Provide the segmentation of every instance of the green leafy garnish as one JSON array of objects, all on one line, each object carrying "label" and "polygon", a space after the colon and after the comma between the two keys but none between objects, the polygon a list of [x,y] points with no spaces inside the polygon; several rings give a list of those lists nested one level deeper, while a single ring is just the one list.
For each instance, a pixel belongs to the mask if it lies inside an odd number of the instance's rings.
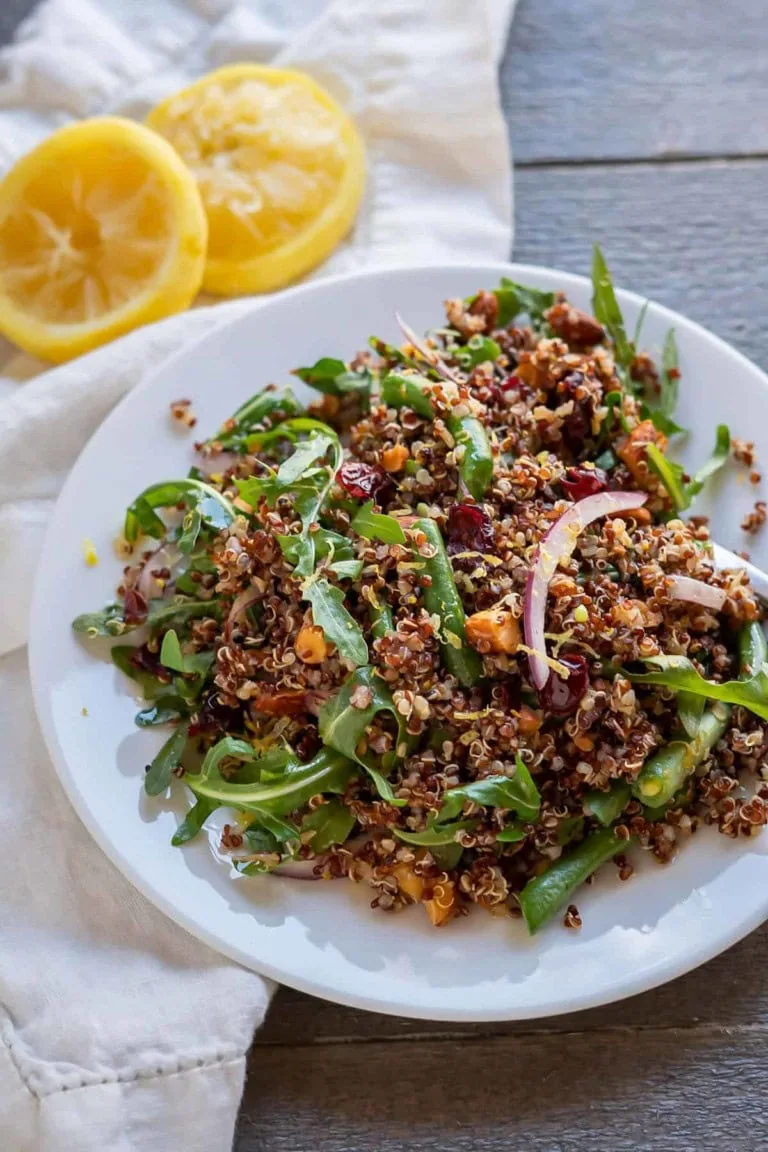
[{"label": "green leafy garnish", "polygon": [[477,820],[463,820],[445,824],[430,823],[424,830],[417,832],[410,832],[393,827],[392,830],[397,837],[407,843],[417,846],[431,847],[444,846],[455,843],[456,833],[473,830],[477,825]]},{"label": "green leafy garnish", "polygon": [[719,471],[727,462],[730,451],[730,432],[726,425],[721,424],[717,426],[715,447],[710,457],[688,483],[684,482],[684,470],[682,466],[670,460],[662,454],[657,445],[649,444],[646,449],[648,465],[661,480],[677,510],[684,510],[689,506],[692,500],[704,487],[707,481]]},{"label": "green leafy garnish", "polygon": [[245,451],[247,447],[247,437],[257,429],[263,430],[267,422],[271,428],[282,420],[302,414],[302,408],[291,390],[286,388],[278,391],[271,385],[248,399],[219,430],[217,434],[208,443],[217,442],[224,450]]},{"label": "green leafy garnish", "polygon": [[321,628],[327,640],[336,646],[341,657],[354,666],[368,665],[369,656],[368,649],[362,629],[350,614],[344,605],[344,594],[338,587],[332,584],[323,576],[312,576],[302,584],[302,598],[311,604],[314,623]]},{"label": "green leafy garnish", "polygon": [[681,465],[668,459],[654,443],[649,443],[646,447],[648,465],[661,481],[676,509],[681,510],[687,507],[690,501],[688,497],[684,480],[684,470]]},{"label": "green leafy garnish", "polygon": [[295,369],[293,373],[303,381],[324,394],[339,396],[352,392],[359,392],[366,395],[370,392],[372,375],[369,369],[352,370],[341,360],[326,357],[318,360],[314,366]]},{"label": "green leafy garnish", "polygon": [[180,846],[194,839],[200,832],[206,819],[220,806],[217,802],[200,797],[188,811],[184,819],[179,825],[171,840],[172,846]]},{"label": "green leafy garnish", "polygon": [[682,692],[733,705],[741,705],[763,719],[768,721],[768,665],[764,663],[754,675],[748,679],[718,682],[708,680],[702,676],[688,658],[681,656],[663,655],[647,659],[643,662],[653,670],[643,674],[625,673],[634,683],[663,686],[678,692]]},{"label": "green leafy garnish", "polygon": [[592,309],[595,317],[607,331],[613,343],[617,366],[627,372],[634,357],[634,350],[627,337],[622,313],[615,292],[611,275],[599,246],[595,245],[593,251],[592,278]]},{"label": "green leafy garnish", "polygon": [[301,827],[302,832],[314,831],[310,844],[314,853],[322,853],[334,845],[343,844],[348,838],[357,821],[354,815],[340,800],[330,799],[313,810],[304,817]]},{"label": "green leafy garnish", "polygon": [[180,696],[171,694],[158,697],[152,705],[138,712],[135,718],[136,725],[140,727],[156,727],[176,720],[188,714],[188,703]]},{"label": "green leafy garnish", "polygon": [[607,790],[592,790],[585,795],[583,805],[585,812],[596,819],[604,826],[610,826],[618,820],[631,798],[631,786],[626,780],[617,780],[612,782]]},{"label": "green leafy garnish", "polygon": [[145,792],[151,796],[159,795],[169,787],[174,770],[178,767],[187,742],[188,730],[188,723],[183,723],[175,731],[162,747],[153,760],[145,776],[144,783]]},{"label": "green leafy garnish", "polygon": [[541,801],[540,793],[519,753],[516,757],[516,771],[512,778],[505,776],[492,776],[450,789],[445,793],[437,821],[441,823],[453,819],[459,815],[468,800],[480,805],[513,810],[523,821],[532,822],[538,817]]},{"label": "green leafy garnish", "polygon": [[[319,714],[319,728],[320,736],[325,745],[334,749],[363,766],[372,778],[380,795],[391,804],[401,807],[405,802],[396,798],[389,782],[381,771],[383,767],[371,753],[359,754],[358,747],[374,717],[381,712],[390,713],[397,725],[397,742],[393,759],[403,758],[413,744],[407,732],[404,719],[397,711],[390,691],[385,682],[368,667],[360,668],[349,677],[340,691],[323,705]],[[360,695],[371,698],[365,707],[359,707],[352,703],[353,697],[358,700]]]},{"label": "green leafy garnish", "polygon": [[693,741],[697,737],[706,703],[706,699],[703,695],[699,696],[688,692],[680,691],[677,696],[678,718],[687,736]]},{"label": "green leafy garnish", "polygon": [[658,408],[667,417],[672,417],[677,407],[679,387],[679,360],[674,327],[668,331],[662,350],[661,369],[659,380],[660,391]]},{"label": "green leafy garnish", "polygon": [[177,672],[184,673],[187,671],[184,660],[178,635],[174,629],[170,629],[164,635],[160,652],[160,662],[166,667]]},{"label": "green leafy garnish", "polygon": [[553,306],[555,299],[555,293],[524,286],[516,283],[507,277],[503,277],[499,287],[494,293],[498,303],[497,327],[506,327],[518,316],[527,315],[533,328],[538,329],[544,325],[544,312]]},{"label": "green leafy garnish", "polygon": [[[252,747],[243,741],[226,737],[209,751],[198,773],[185,773],[184,782],[197,795],[235,808],[265,810],[274,815],[285,815],[299,808],[315,795],[328,792],[343,793],[355,770],[354,764],[330,748],[323,748],[310,762],[303,764],[287,750],[275,756],[258,757]],[[258,777],[263,774],[268,763],[274,771],[269,773],[269,779],[242,780],[240,771],[233,780],[223,778],[220,770],[221,764],[228,759],[242,760]]]},{"label": "green leafy garnish", "polygon": [[506,825],[502,830],[497,833],[496,840],[500,843],[515,843],[525,839],[527,834],[523,825],[517,822],[513,822]]},{"label": "green leafy garnish", "polygon": [[465,371],[469,371],[481,364],[489,361],[494,363],[501,354],[501,349],[498,343],[493,339],[475,333],[464,346],[457,346],[452,352],[455,359]]},{"label": "green leafy garnish", "polygon": [[126,623],[123,617],[123,605],[111,604],[101,611],[78,616],[72,623],[73,630],[90,638],[103,637],[118,637],[147,624],[151,629],[171,620],[181,620],[205,616],[218,617],[220,606],[217,600],[204,601],[188,599],[184,597],[174,597],[171,601],[155,600],[150,602],[146,620],[139,623]]},{"label": "green leafy garnish", "polygon": [[390,515],[373,512],[374,505],[372,500],[366,503],[356,514],[351,523],[352,530],[366,539],[375,539],[387,544],[405,544],[406,539],[402,527],[397,519]]},{"label": "green leafy garnish", "polygon": [[129,677],[140,687],[143,697],[148,700],[153,700],[164,691],[168,691],[169,684],[171,677],[163,678],[142,667],[138,666],[135,660],[137,648],[131,645],[116,645],[110,651],[110,658],[119,670]]},{"label": "green leafy garnish", "polygon": [[235,519],[236,511],[227,498],[211,485],[199,480],[189,478],[158,483],[147,488],[127,509],[123,535],[131,545],[142,535],[161,538],[167,533],[167,526],[156,513],[156,508],[173,508],[184,504],[187,509],[185,520],[194,513],[198,532],[192,533],[186,526],[178,543],[182,551],[191,551],[202,526],[217,532],[226,527]]}]

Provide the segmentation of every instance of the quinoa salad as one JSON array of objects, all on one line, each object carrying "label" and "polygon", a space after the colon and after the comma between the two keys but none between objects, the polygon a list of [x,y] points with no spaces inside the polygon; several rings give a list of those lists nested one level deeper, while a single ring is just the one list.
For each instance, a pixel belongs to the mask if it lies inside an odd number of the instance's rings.
[{"label": "quinoa salad", "polygon": [[[578,929],[577,891],[603,865],[626,882],[641,851],[666,864],[703,824],[733,838],[755,835],[768,821],[768,660],[759,604],[743,569],[715,570],[706,521],[688,511],[695,497],[732,454],[728,427],[713,429],[714,451],[691,476],[669,457],[680,378],[674,330],[654,357],[642,350],[642,322],[628,335],[603,256],[595,249],[591,314],[573,307],[564,296],[505,281],[470,298],[447,300],[445,324],[421,336],[398,316],[403,339],[397,347],[376,339],[349,361],[328,357],[294,372],[317,396],[305,406],[284,383],[268,384],[199,444],[188,477],[153,483],[129,505],[119,546],[125,564],[115,603],[73,621],[83,639],[116,638],[110,657],[145,699],[136,724],[166,727],[168,737],[144,776],[146,794],[184,793],[191,805],[172,842],[184,847],[217,812],[217,849],[237,874],[368,884],[373,906],[393,912],[416,902],[436,927],[479,907],[497,916],[523,917],[531,933],[554,917]],[[181,399],[172,406],[172,420],[194,429],[193,405]]]}]

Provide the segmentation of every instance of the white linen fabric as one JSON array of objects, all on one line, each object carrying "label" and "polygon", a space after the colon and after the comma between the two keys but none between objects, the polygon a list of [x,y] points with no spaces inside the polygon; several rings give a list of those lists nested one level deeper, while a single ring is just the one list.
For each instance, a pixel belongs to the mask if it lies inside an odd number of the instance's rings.
[{"label": "white linen fabric", "polygon": [[[45,526],[61,483],[86,441],[117,401],[170,352],[256,303],[248,300],[200,308],[137,332],[54,371],[4,346],[0,351],[0,726],[2,734],[0,830],[0,1144],[5,1152],[220,1152],[231,1147],[248,1046],[270,1000],[270,982],[218,956],[161,915],[121,877],[91,840],[65,798],[44,750],[33,712],[24,648],[32,578]],[[369,178],[365,202],[352,235],[317,274],[383,264],[507,258],[512,243],[511,165],[495,75],[515,0],[107,0],[45,0],[0,56],[0,172],[45,134],[70,119],[107,113],[141,117],[156,101],[208,69],[244,59],[306,68],[351,110],[367,139]]]}]

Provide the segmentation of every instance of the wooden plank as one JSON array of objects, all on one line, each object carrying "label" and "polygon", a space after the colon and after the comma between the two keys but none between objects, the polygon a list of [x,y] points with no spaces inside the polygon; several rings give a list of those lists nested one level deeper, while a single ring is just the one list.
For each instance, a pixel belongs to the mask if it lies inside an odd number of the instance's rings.
[{"label": "wooden plank", "polygon": [[713,330],[763,366],[768,367],[768,334],[763,317],[768,281],[768,163],[761,161],[661,165],[558,167],[517,171],[516,178],[517,229],[514,256],[521,261],[544,264],[582,273],[590,271],[592,242],[600,242],[618,283],[678,310]]},{"label": "wooden plank", "polygon": [[573,1033],[422,1043],[373,1043],[363,1046],[327,1045],[297,1049],[254,1050],[238,1129],[237,1152],[402,1152],[415,1149],[445,1152],[496,1152],[524,1149],[528,1152],[687,1152],[750,1152],[766,1146],[768,1122],[760,1104],[768,1091],[767,1030],[763,1026],[732,1036],[718,1028],[673,1031],[651,1027],[628,1034],[617,1032],[588,1035]]},{"label": "wooden plank", "polygon": [[725,7],[720,0],[619,0],[520,0],[501,72],[502,93],[517,162],[703,155],[743,155],[768,151],[768,27],[764,5],[756,0],[733,0]]}]

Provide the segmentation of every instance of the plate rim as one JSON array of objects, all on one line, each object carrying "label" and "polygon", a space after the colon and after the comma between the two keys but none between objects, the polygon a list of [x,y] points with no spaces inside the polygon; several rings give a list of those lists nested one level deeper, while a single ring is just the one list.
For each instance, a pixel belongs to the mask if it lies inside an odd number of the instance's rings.
[{"label": "plate rim", "polygon": [[[35,711],[47,751],[59,781],[82,824],[111,863],[152,904],[177,925],[216,952],[269,979],[315,997],[352,1008],[408,1018],[461,1023],[480,1023],[549,1018],[618,1002],[653,989],[690,972],[738,943],[768,919],[768,889],[762,902],[729,931],[712,935],[679,960],[663,960],[651,973],[637,974],[620,989],[561,997],[552,1007],[489,1007],[485,1010],[422,1006],[409,1002],[383,1001],[315,983],[312,979],[285,973],[280,966],[255,957],[185,914],[136,869],[129,856],[114,844],[92,812],[58,742],[52,710],[47,707],[43,672],[44,624],[38,605],[43,593],[45,565],[58,508],[71,487],[77,484],[79,469],[92,441],[119,421],[123,410],[137,394],[150,390],[157,378],[231,327],[246,322],[252,312],[302,296],[320,293],[335,285],[386,276],[426,273],[463,274],[476,269],[521,279],[530,273],[556,281],[567,291],[569,285],[591,288],[589,277],[544,265],[506,261],[460,261],[385,266],[338,274],[300,284],[266,298],[255,298],[234,316],[228,316],[163,359],[117,403],[88,438],[60,489],[47,527],[35,573],[29,619],[27,659]],[[618,299],[641,307],[646,302],[673,325],[682,324],[704,342],[715,346],[735,360],[768,392],[768,375],[746,355],[702,325],[656,301],[616,285]]]}]

